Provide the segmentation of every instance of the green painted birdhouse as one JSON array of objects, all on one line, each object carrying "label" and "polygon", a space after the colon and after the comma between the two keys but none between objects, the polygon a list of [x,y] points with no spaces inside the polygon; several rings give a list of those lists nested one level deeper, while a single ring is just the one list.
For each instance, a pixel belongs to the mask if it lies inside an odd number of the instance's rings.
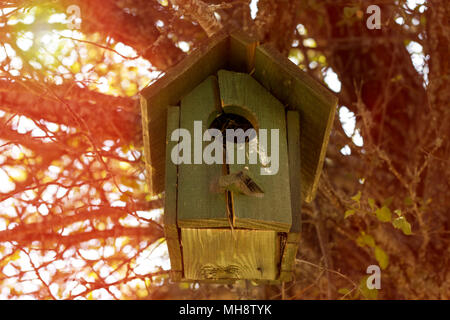
[{"label": "green painted birdhouse", "polygon": [[300,214],[302,200],[309,202],[313,199],[322,167],[329,135],[333,121],[337,100],[333,94],[302,71],[285,57],[269,46],[259,44],[241,32],[220,34],[210,38],[207,45],[195,51],[165,74],[162,78],[142,91],[141,100],[146,167],[149,189],[152,195],[164,195],[164,226],[174,280],[216,282],[249,279],[257,281],[287,281],[291,279],[300,238],[301,223]]}]

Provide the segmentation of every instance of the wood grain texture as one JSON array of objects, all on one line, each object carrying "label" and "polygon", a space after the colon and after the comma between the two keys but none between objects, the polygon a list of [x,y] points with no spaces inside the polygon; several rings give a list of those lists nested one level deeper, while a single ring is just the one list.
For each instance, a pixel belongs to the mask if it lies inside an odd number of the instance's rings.
[{"label": "wood grain texture", "polygon": [[[247,118],[257,129],[267,129],[268,133],[266,154],[270,156],[271,144],[270,129],[279,129],[279,144],[279,166],[277,174],[267,175],[261,175],[260,169],[263,167],[258,159],[258,164],[248,164],[248,156],[245,164],[229,164],[230,173],[238,172],[248,166],[249,174],[264,193],[264,197],[256,198],[233,192],[234,223],[236,227],[259,229],[268,229],[287,232],[291,226],[291,206],[289,182],[289,170],[288,163],[285,112],[283,105],[248,74],[219,70],[218,76],[222,105],[224,112],[236,113]],[[236,143],[234,155],[235,161],[238,147]],[[260,147],[258,151],[261,155],[263,151]],[[247,142],[247,152],[249,151]]]},{"label": "wood grain texture", "polygon": [[291,110],[296,110],[300,112],[301,126],[301,132],[300,145],[302,160],[301,166],[302,196],[305,201],[310,202],[314,197],[324,160],[329,137],[337,104],[337,98],[327,89],[300,69],[294,64],[269,45],[264,44],[256,48],[255,57],[255,72],[252,76]]},{"label": "wood grain texture", "polygon": [[301,233],[301,169],[300,136],[300,119],[299,112],[288,110],[286,114],[287,129],[288,151],[290,182],[291,201],[292,219],[292,225],[289,231],[291,233]]},{"label": "wood grain texture", "polygon": [[282,254],[280,272],[280,281],[291,281],[295,263],[295,259],[299,244],[301,231],[301,193],[300,186],[301,176],[300,178],[301,168],[300,141],[300,123],[299,112],[289,110],[286,115],[289,162],[291,199],[292,217],[292,225],[287,236],[285,245]]},{"label": "wood grain texture", "polygon": [[166,131],[166,125],[167,107],[171,105],[178,105],[181,98],[187,94],[194,88],[209,76],[216,73],[216,71],[226,66],[228,57],[229,47],[229,36],[224,33],[220,33],[208,39],[208,43],[193,52],[179,63],[167,71],[163,77],[151,85],[141,91],[141,102],[143,133],[145,152],[145,157],[149,189],[151,194],[155,195],[164,191],[165,150],[165,143],[164,134]]},{"label": "wood grain texture", "polygon": [[[171,161],[166,161],[165,174],[164,214],[163,216],[164,230],[170,258],[172,273],[171,275],[173,280],[179,280],[182,270],[182,256],[180,246],[180,239],[177,224],[177,166]],[[176,106],[168,107],[167,113],[166,152],[166,158],[170,159],[171,149],[177,145],[178,141],[171,141],[170,137],[173,130],[179,128],[180,114],[180,108]]]},{"label": "wood grain texture", "polygon": [[229,226],[225,197],[225,193],[219,193],[213,192],[211,186],[222,174],[222,164],[212,164],[208,165],[203,162],[200,164],[194,164],[194,140],[196,139],[194,131],[194,121],[202,121],[201,136],[202,140],[203,132],[208,129],[210,123],[220,110],[220,102],[217,93],[217,79],[213,76],[209,77],[182,99],[181,105],[180,128],[188,129],[192,136],[191,161],[192,164],[179,164],[178,169],[178,225],[181,227],[220,227]]},{"label": "wood grain texture", "polygon": [[254,55],[256,47],[258,44],[257,40],[249,36],[245,33],[241,31],[236,31],[231,33],[230,38],[230,47],[229,68],[233,71],[250,73],[254,67]]},{"label": "wood grain texture", "polygon": [[279,237],[275,231],[252,230],[208,229],[188,229],[182,228],[181,235],[183,250],[184,272],[185,280],[196,279],[200,280],[215,279],[244,279],[267,280],[274,280],[278,278],[279,250]]}]

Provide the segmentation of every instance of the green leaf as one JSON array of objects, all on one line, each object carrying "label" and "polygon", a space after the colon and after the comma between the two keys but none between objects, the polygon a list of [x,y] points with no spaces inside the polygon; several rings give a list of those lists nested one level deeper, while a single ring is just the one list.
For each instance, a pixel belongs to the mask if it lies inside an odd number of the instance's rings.
[{"label": "green leaf", "polygon": [[182,289],[186,290],[189,289],[190,285],[189,283],[184,282],[184,283],[182,282],[180,283],[179,284],[179,288]]},{"label": "green leaf", "polygon": [[378,246],[376,246],[375,249],[375,257],[379,264],[381,268],[382,269],[384,270],[388,265],[389,259],[388,255]]},{"label": "green leaf", "polygon": [[368,203],[371,209],[374,210],[376,208],[375,201],[373,198],[369,198],[368,201]]},{"label": "green leaf", "polygon": [[375,247],[375,241],[373,237],[363,232],[357,239],[356,241],[359,246],[364,247],[364,246]]},{"label": "green leaf", "polygon": [[395,211],[394,209],[394,213],[399,217],[402,216],[402,213],[400,209],[396,209]]},{"label": "green leaf", "polygon": [[350,289],[346,288],[340,288],[338,291],[338,293],[344,295],[342,296],[347,296],[351,291]]},{"label": "green leaf", "polygon": [[375,212],[378,219],[382,222],[390,222],[391,220],[391,216],[392,216],[391,212],[389,208],[385,206],[382,207],[376,210],[376,212]]},{"label": "green leaf", "polygon": [[352,197],[350,198],[353,200],[359,203],[361,196],[361,191],[358,191],[358,193]]},{"label": "green leaf", "polygon": [[347,218],[355,213],[355,209],[350,209],[346,211],[344,217],[345,218]]},{"label": "green leaf", "polygon": [[376,300],[378,297],[378,291],[380,290],[374,289],[369,289],[367,286],[367,280],[369,276],[364,276],[361,280],[359,286],[360,291],[364,299],[372,300]]},{"label": "green leaf", "polygon": [[346,288],[340,288],[338,291],[338,293],[343,294],[344,294],[344,295],[349,293],[350,291],[350,289]]},{"label": "green leaf", "polygon": [[411,227],[410,223],[408,222],[404,216],[400,216],[393,221],[393,226],[398,229],[402,230],[405,235],[410,235],[412,234]]}]

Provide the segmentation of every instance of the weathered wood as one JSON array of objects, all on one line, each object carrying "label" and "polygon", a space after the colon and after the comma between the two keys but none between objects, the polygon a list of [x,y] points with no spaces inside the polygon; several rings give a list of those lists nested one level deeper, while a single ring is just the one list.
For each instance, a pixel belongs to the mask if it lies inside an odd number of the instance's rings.
[{"label": "weathered wood", "polygon": [[[164,206],[164,213],[163,218],[166,241],[168,248],[172,271],[171,278],[178,281],[182,271],[182,256],[180,246],[180,239],[177,224],[177,166],[171,161],[167,161],[165,169],[165,183]],[[177,145],[178,141],[171,141],[170,137],[173,130],[179,128],[180,114],[180,108],[176,106],[167,108],[167,121],[166,144],[166,158],[170,159],[171,149]]]},{"label": "weathered wood", "polygon": [[142,120],[144,139],[144,146],[148,185],[151,194],[155,195],[164,191],[165,148],[164,132],[166,132],[166,123],[167,107],[171,105],[178,105],[181,98],[188,93],[210,75],[214,74],[218,70],[226,66],[229,49],[229,36],[223,32],[208,39],[208,43],[193,52],[179,63],[167,71],[163,77],[151,85],[141,91],[141,100]]},{"label": "weathered wood", "polygon": [[205,280],[208,279],[238,279],[273,280],[277,279],[279,273],[278,269],[279,259],[279,237],[275,231],[252,230],[208,229],[189,229],[181,228],[181,236],[183,249],[184,275],[186,280],[193,279]]},{"label": "weathered wood", "polygon": [[[255,128],[267,130],[267,150],[258,149],[259,154],[265,154],[271,156],[271,129],[279,129],[279,141],[273,141],[279,145],[279,166],[277,174],[267,175],[262,175],[260,170],[263,166],[259,160],[257,164],[249,164],[246,156],[246,164],[229,164],[230,173],[238,172],[248,166],[249,175],[264,192],[264,197],[256,198],[233,192],[233,214],[236,227],[260,229],[268,229],[287,232],[291,226],[291,213],[289,181],[289,169],[288,165],[285,114],[283,105],[250,76],[246,74],[219,70],[218,75],[222,105],[224,112],[236,113],[243,116],[251,122]],[[236,143],[234,157],[236,163],[237,147]],[[248,155],[249,150],[247,142],[246,150]]]},{"label": "weathered wood", "polygon": [[286,243],[285,247],[283,249],[280,270],[280,281],[290,281],[291,279],[291,275],[294,269],[295,265],[295,261],[296,255],[298,248],[298,243]]},{"label": "weathered wood", "polygon": [[295,263],[295,259],[298,248],[298,244],[300,239],[301,225],[301,200],[300,179],[301,166],[300,143],[300,120],[298,112],[289,110],[286,115],[289,165],[290,179],[291,202],[292,214],[292,225],[287,236],[285,245],[282,254],[280,270],[280,281],[291,281]]},{"label": "weathered wood", "polygon": [[264,44],[256,48],[255,57],[255,72],[253,76],[268,90],[290,109],[300,111],[301,131],[300,145],[302,160],[301,166],[302,196],[308,203],[313,199],[322,168],[330,133],[337,104],[337,98],[327,89],[301,70],[277,51],[268,45]]},{"label": "weathered wood", "polygon": [[230,70],[249,73],[253,70],[254,66],[254,55],[256,47],[258,44],[257,40],[249,36],[245,33],[241,31],[236,31],[230,34],[230,49],[229,64]]},{"label": "weathered wood", "polygon": [[[302,198],[308,202],[313,199],[322,168],[337,101],[333,94],[268,45],[257,46],[257,42],[241,32],[221,33],[209,39],[207,44],[196,50],[176,66],[168,71],[164,77],[142,91],[141,103],[145,158],[149,190],[152,195],[160,194],[166,188],[164,221],[166,238],[172,265],[171,278],[176,280],[214,282],[241,279],[252,279],[260,282],[287,281],[291,279],[300,238],[301,224],[300,210]],[[190,164],[175,165],[171,160],[171,152],[176,143],[164,138],[164,132],[170,135],[175,127],[187,128],[194,139],[194,120],[202,121],[201,135],[206,130],[217,113],[222,111],[241,115],[250,121],[256,129],[269,129],[267,155],[271,156],[271,140],[270,129],[279,129],[279,169],[276,175],[260,175],[261,164],[229,164],[228,173],[235,173],[247,167],[249,175],[263,191],[263,198],[244,195],[234,190],[230,192],[231,200],[229,204],[224,193],[213,192],[211,186],[221,175],[227,173],[223,165]],[[227,213],[227,206],[232,209],[232,231]],[[220,70],[224,68],[253,75]],[[219,81],[212,76],[218,72]],[[179,104],[182,108],[172,107],[168,106]],[[235,228],[247,228],[260,230],[244,230]],[[236,157],[237,145],[233,145]],[[280,248],[281,236],[284,243]],[[193,148],[190,156],[194,159]],[[247,161],[249,156],[247,142]],[[277,232],[284,232],[283,237]]]},{"label": "weathered wood", "polygon": [[[217,80],[213,75],[203,82],[182,99],[181,106],[180,128],[188,129],[192,138],[192,148],[187,152],[191,152],[191,164],[179,164],[178,169],[178,225],[181,227],[220,227],[229,226],[225,197],[225,193],[218,193],[212,192],[212,184],[217,181],[222,174],[222,164],[206,164],[200,159],[200,163],[195,163],[194,153],[195,145],[195,140],[202,139],[204,131],[208,129],[211,122],[218,115],[220,108],[219,96],[217,94]],[[194,129],[194,121],[202,121],[202,126],[199,138],[195,136]],[[203,156],[203,148],[201,148],[201,153]]]},{"label": "weathered wood", "polygon": [[173,281],[178,282],[182,280],[182,273],[183,275],[182,271],[170,270],[169,275],[170,279]]},{"label": "weathered wood", "polygon": [[298,111],[292,111],[288,110],[286,114],[287,129],[288,151],[290,183],[292,218],[292,225],[289,233],[301,233],[301,156],[300,149],[300,119]]}]

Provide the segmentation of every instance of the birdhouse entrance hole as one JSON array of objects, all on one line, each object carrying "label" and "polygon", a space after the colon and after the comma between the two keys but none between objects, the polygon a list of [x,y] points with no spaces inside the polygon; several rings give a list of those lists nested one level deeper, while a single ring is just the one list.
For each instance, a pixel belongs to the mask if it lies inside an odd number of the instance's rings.
[{"label": "birdhouse entrance hole", "polygon": [[[243,137],[241,137],[238,135],[233,136],[233,140],[229,142],[237,143],[238,142],[248,142],[256,138],[256,130],[253,124],[243,116],[233,113],[222,113],[214,119],[209,128],[212,129],[217,129],[221,131],[223,138],[223,144],[226,145],[226,130],[229,129],[242,133]],[[249,136],[244,134],[248,129],[254,129]],[[236,131],[240,129],[243,131]]]}]

